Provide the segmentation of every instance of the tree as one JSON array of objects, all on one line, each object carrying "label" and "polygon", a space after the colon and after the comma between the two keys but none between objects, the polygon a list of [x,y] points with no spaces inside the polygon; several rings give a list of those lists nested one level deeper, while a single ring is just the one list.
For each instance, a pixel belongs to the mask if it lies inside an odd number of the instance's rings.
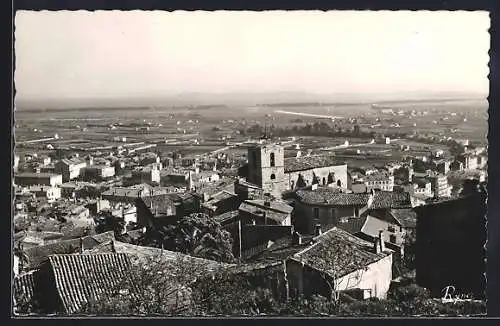
[{"label": "tree", "polygon": [[475,179],[467,179],[463,181],[463,185],[462,190],[460,193],[461,196],[465,196],[471,194],[476,194],[481,190],[479,181]]},{"label": "tree", "polygon": [[318,176],[313,172],[313,177],[312,184],[319,184],[320,182],[320,180]]},{"label": "tree", "polygon": [[406,269],[410,270],[414,270],[416,267],[415,263],[416,261],[416,232],[414,231],[407,231],[407,232],[404,237],[404,250],[403,267]]},{"label": "tree", "polygon": [[303,174],[299,174],[296,185],[297,188],[302,188],[306,186],[306,183],[303,176],[301,175]]},{"label": "tree", "polygon": [[163,247],[166,249],[221,262],[231,262],[235,259],[232,253],[232,239],[230,233],[224,230],[218,222],[205,214],[199,213],[194,213],[180,219],[175,224],[161,227],[155,230],[148,230],[143,236],[140,242],[144,245],[151,245],[157,247]]},{"label": "tree", "polygon": [[359,136],[360,134],[360,126],[356,124],[356,125],[353,126],[353,135],[355,136]]},{"label": "tree", "polygon": [[329,172],[328,177],[328,184],[333,184],[335,181],[335,173],[333,172]]}]

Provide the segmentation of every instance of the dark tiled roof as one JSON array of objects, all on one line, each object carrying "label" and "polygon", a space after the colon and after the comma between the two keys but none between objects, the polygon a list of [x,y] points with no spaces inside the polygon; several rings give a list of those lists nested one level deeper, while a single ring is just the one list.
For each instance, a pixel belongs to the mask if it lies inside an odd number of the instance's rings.
[{"label": "dark tiled roof", "polygon": [[215,205],[220,202],[225,200],[233,198],[237,198],[237,195],[233,193],[224,190],[220,192],[213,195],[212,196],[208,201],[203,204],[206,206],[210,206]]},{"label": "dark tiled roof", "polygon": [[19,173],[15,174],[15,177],[18,178],[49,178],[53,177],[60,176],[60,174],[50,173],[40,173],[22,172],[24,173]]},{"label": "dark tiled roof", "polygon": [[365,181],[384,181],[390,178],[391,175],[389,173],[385,172],[380,172],[380,171],[375,173],[367,175],[364,177]]},{"label": "dark tiled roof", "polygon": [[83,307],[85,303],[98,300],[105,300],[106,295],[111,295],[129,274],[130,264],[128,257],[124,254],[105,253],[103,254],[81,255],[55,255],[49,256],[49,262],[55,277],[55,284],[65,312],[71,314],[76,312]]},{"label": "dark tiled roof", "polygon": [[68,158],[70,159],[65,158],[67,159],[62,159],[58,162],[55,164],[61,164],[70,166],[73,165],[81,165],[86,164],[86,161],[78,158]]},{"label": "dark tiled roof", "polygon": [[272,245],[264,251],[258,256],[253,259],[256,261],[282,261],[303,249],[307,247],[312,238],[306,236],[302,236],[302,244],[294,244],[291,236],[287,236],[279,239],[274,240]]},{"label": "dark tiled roof", "polygon": [[292,231],[292,226],[265,225],[243,225],[242,228],[242,249],[245,250],[250,248],[268,243],[268,241],[274,241],[281,238],[286,237],[291,237]]},{"label": "dark tiled roof", "polygon": [[296,192],[296,196],[299,201],[303,203],[315,205],[347,206],[363,206],[367,204],[370,195],[366,193],[341,193],[337,188],[325,187],[319,187],[315,190],[299,190]]},{"label": "dark tiled roof", "polygon": [[265,206],[265,200],[246,200],[245,202],[251,205],[280,212],[284,213],[289,214],[293,211],[293,207],[289,205],[285,202],[277,200],[270,200],[269,203],[270,206]]},{"label": "dark tiled roof", "polygon": [[220,223],[225,223],[229,222],[233,220],[237,220],[237,219],[239,215],[239,211],[235,210],[233,211],[231,211],[220,214],[212,217],[212,218]]},{"label": "dark tiled roof", "polygon": [[28,259],[28,264],[27,269],[31,269],[36,268],[51,255],[58,254],[66,254],[77,253],[81,251],[81,245],[83,244],[83,249],[90,249],[101,243],[114,239],[114,232],[112,231],[86,237],[68,240],[64,240],[57,242],[45,245],[32,247],[25,250],[25,253]]},{"label": "dark tiled roof", "polygon": [[285,158],[284,162],[285,168],[284,166],[285,172],[290,172],[306,170],[316,168],[323,167],[344,165],[344,162],[340,162],[333,156],[307,156],[309,157],[289,158]]},{"label": "dark tiled roof", "polygon": [[234,180],[230,178],[221,178],[216,182],[195,184],[196,193],[200,194],[201,195],[205,194],[209,196],[211,196],[224,190],[226,190],[230,192],[234,192],[234,186],[235,180]]},{"label": "dark tiled roof", "polygon": [[314,238],[314,244],[292,256],[291,259],[300,262],[334,277],[341,277],[357,270],[363,269],[369,265],[387,256],[390,252],[383,252],[378,254],[373,251],[373,244],[356,237],[343,230],[337,228],[333,228],[318,237]]},{"label": "dark tiled roof", "polygon": [[412,208],[410,194],[407,192],[393,192],[379,191],[375,193],[375,194],[372,206],[370,207],[371,209],[390,208]]},{"label": "dark tiled roof", "polygon": [[136,262],[140,263],[149,261],[151,259],[158,259],[163,262],[176,262],[180,260],[183,261],[188,261],[198,265],[201,270],[212,271],[225,266],[230,266],[230,264],[221,263],[206,259],[191,256],[159,248],[140,246],[130,244],[117,241],[113,241],[113,245],[114,251],[118,253],[125,253],[129,255],[133,263]]},{"label": "dark tiled roof", "polygon": [[413,209],[391,209],[390,212],[393,217],[399,222],[402,227],[409,228],[415,228],[416,226],[417,220],[417,216]]},{"label": "dark tiled roof", "polygon": [[351,234],[355,234],[361,232],[367,220],[367,216],[363,216],[365,217],[353,218],[350,219],[346,222],[342,222],[338,224],[338,228],[350,233]]},{"label": "dark tiled roof", "polygon": [[[263,200],[247,200],[239,205],[239,211],[246,212],[251,214],[258,215],[262,212],[265,212],[265,217],[275,221],[281,223],[290,215],[293,208],[285,203],[280,203],[275,205],[275,207],[271,206],[272,207],[265,206]],[[285,212],[281,211],[285,209]]]}]

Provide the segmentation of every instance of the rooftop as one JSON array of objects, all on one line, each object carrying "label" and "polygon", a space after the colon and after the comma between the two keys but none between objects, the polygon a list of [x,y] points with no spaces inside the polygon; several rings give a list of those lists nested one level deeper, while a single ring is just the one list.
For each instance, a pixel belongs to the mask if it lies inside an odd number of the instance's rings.
[{"label": "rooftop", "polygon": [[[256,199],[257,200],[245,200],[245,203],[258,207],[269,210],[271,210],[287,214],[289,214],[293,211],[293,207],[282,201],[278,200],[270,200],[268,201]],[[266,206],[266,203],[270,204],[268,205],[270,206]]]},{"label": "rooftop", "polygon": [[325,187],[319,187],[315,190],[305,189],[296,191],[296,197],[300,202],[308,204],[317,205],[346,206],[362,206],[367,205],[370,195],[371,194],[365,193],[344,193],[340,192],[337,188]]},{"label": "rooftop", "polygon": [[407,192],[395,192],[379,191],[375,193],[373,202],[370,208],[372,209],[395,208],[393,209],[400,208],[412,208],[410,194]]},{"label": "rooftop", "polygon": [[285,173],[307,170],[315,168],[332,166],[336,166],[345,165],[345,162],[339,162],[338,159],[332,156],[321,155],[323,156],[310,156],[295,158],[285,158],[284,162],[285,168]]},{"label": "rooftop", "polygon": [[[367,215],[368,216],[358,218],[354,218],[350,219],[347,223],[343,223],[339,224],[339,228],[350,233],[354,235],[362,234],[368,236],[373,239],[379,237],[379,230],[387,230],[388,222],[373,216]],[[384,232],[384,242],[391,242],[390,233],[388,232]],[[397,240],[395,240],[399,242],[401,240],[400,235]]]},{"label": "rooftop", "polygon": [[22,173],[18,173],[14,176],[16,177],[25,178],[50,178],[54,177],[61,176],[60,174],[50,173],[38,173],[24,172]]},{"label": "rooftop", "polygon": [[66,159],[61,159],[61,161],[60,162],[66,165],[73,165],[86,164],[85,160],[84,160],[77,158],[64,158]]},{"label": "rooftop", "polygon": [[375,173],[369,174],[364,177],[365,181],[384,181],[391,177],[391,176],[389,173],[380,171]]},{"label": "rooftop", "polygon": [[168,193],[166,194],[159,195],[144,197],[139,197],[136,201],[142,201],[146,207],[148,207],[151,212],[154,216],[161,215],[167,215],[171,212],[172,208],[174,202],[181,198],[175,193]]},{"label": "rooftop", "polygon": [[373,243],[358,238],[345,231],[338,228],[333,228],[313,239],[315,243],[292,256],[291,259],[323,272],[333,277],[341,277],[357,270],[364,269],[369,265],[391,254],[390,250],[376,254],[373,249]]},{"label": "rooftop", "polygon": [[222,224],[230,221],[237,218],[239,215],[239,211],[237,210],[233,210],[235,211],[231,211],[220,214],[212,217],[215,220]]},{"label": "rooftop", "polygon": [[416,226],[416,222],[417,216],[413,209],[390,209],[390,214],[399,222],[402,227],[413,228],[417,227]]},{"label": "rooftop", "polygon": [[224,200],[237,197],[237,195],[228,191],[224,190],[223,190],[220,192],[215,194],[206,202],[204,204],[209,206],[214,205],[219,202]]},{"label": "rooftop", "polygon": [[239,211],[245,212],[256,215],[263,214],[261,213],[265,212],[265,218],[273,220],[279,223],[283,222],[290,215],[293,208],[285,203],[274,203],[274,207],[271,201],[270,204],[272,206],[265,206],[263,200],[247,200],[239,205]]},{"label": "rooftop", "polygon": [[73,255],[69,254],[61,255],[53,255],[49,256],[49,263],[53,271],[55,278],[55,285],[58,291],[64,310],[69,314],[77,312],[84,304],[92,301],[104,299],[106,295],[110,295],[123,280],[129,275],[130,262],[126,254],[103,253],[105,254],[79,255]]},{"label": "rooftop", "polygon": [[131,256],[132,263],[143,263],[149,261],[152,259],[157,259],[162,262],[190,262],[196,264],[202,271],[213,271],[221,267],[228,267],[232,265],[228,264],[222,263],[206,259],[190,256],[188,255],[159,248],[140,246],[130,244],[117,241],[113,241],[113,247],[115,252],[120,253],[125,253]]},{"label": "rooftop", "polygon": [[58,254],[64,254],[77,253],[81,251],[81,245],[85,249],[89,249],[101,243],[114,239],[114,235],[113,231],[100,234],[68,240],[64,240],[45,245],[28,248],[25,249],[25,253],[28,259],[28,264],[27,269],[31,269],[36,268],[51,255]]}]

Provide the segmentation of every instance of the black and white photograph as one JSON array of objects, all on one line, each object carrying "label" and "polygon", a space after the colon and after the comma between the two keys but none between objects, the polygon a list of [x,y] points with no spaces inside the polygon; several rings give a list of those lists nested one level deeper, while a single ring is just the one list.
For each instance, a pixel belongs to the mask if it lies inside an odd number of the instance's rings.
[{"label": "black and white photograph", "polygon": [[14,19],[14,88],[12,174],[11,315],[16,318],[86,317],[197,318],[327,317],[331,318],[404,317],[485,317],[487,214],[490,15],[487,11],[119,11],[43,11],[17,10]]}]

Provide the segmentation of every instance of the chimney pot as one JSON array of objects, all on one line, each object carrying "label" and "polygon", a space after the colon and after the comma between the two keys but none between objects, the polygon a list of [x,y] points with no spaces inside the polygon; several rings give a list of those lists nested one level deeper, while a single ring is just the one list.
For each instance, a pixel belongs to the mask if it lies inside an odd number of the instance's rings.
[{"label": "chimney pot", "polygon": [[318,236],[322,234],[321,224],[316,224],[315,227],[315,236]]},{"label": "chimney pot", "polygon": [[384,236],[384,232],[383,230],[379,230],[379,233],[378,240],[380,248],[380,252],[386,251],[385,250],[385,245]]},{"label": "chimney pot", "polygon": [[293,235],[293,244],[300,245],[302,244],[302,237],[300,233],[296,232],[294,232]]}]

